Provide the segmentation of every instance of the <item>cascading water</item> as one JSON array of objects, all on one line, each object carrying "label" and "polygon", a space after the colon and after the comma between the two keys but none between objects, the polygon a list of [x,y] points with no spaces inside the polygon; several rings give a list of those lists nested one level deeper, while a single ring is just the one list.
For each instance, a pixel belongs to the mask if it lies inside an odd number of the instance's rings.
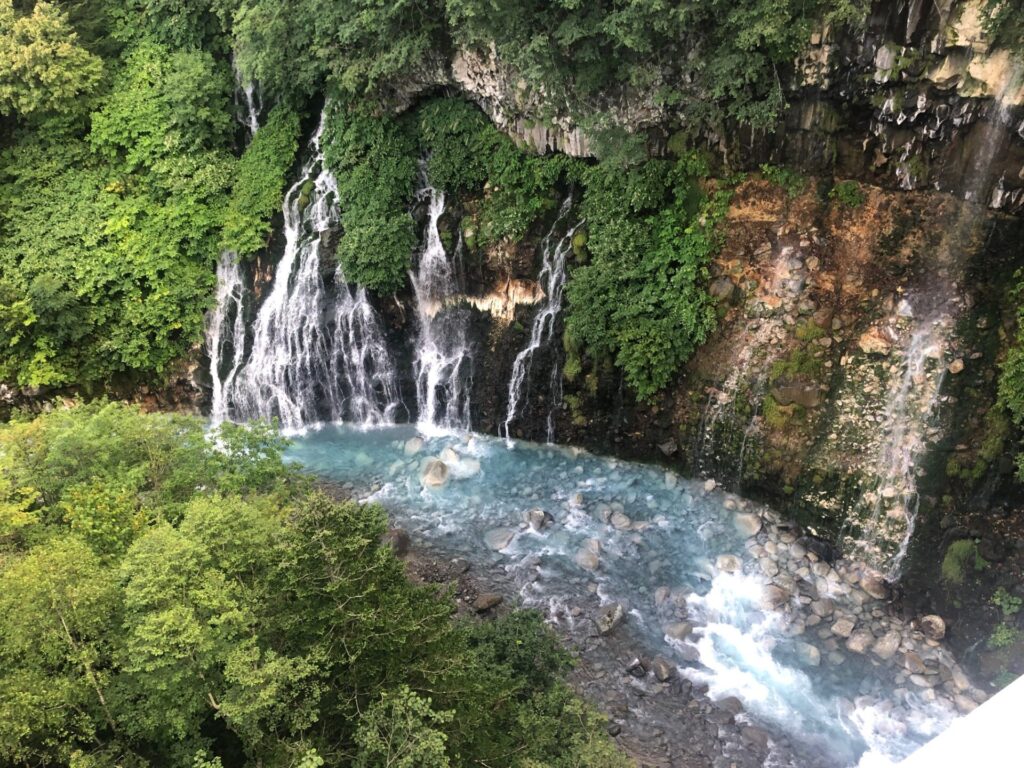
[{"label": "cascading water", "polygon": [[807,273],[805,256],[796,239],[792,244],[780,245],[771,264],[770,272],[759,279],[758,313],[746,320],[741,343],[736,346],[730,373],[719,387],[710,389],[696,433],[693,449],[693,467],[697,474],[705,477],[713,470],[722,471],[717,441],[721,427],[729,428],[738,422],[743,424],[741,443],[738,447],[739,457],[737,464],[724,480],[732,480],[731,487],[739,487],[742,482],[743,463],[748,442],[757,431],[758,408],[746,409],[752,403],[759,403],[767,385],[768,370],[779,354],[779,342],[785,337],[784,318],[796,311],[796,304],[806,284]]},{"label": "cascading water", "polygon": [[254,81],[245,79],[232,57],[232,68],[234,73],[236,85],[235,98],[238,109],[238,120],[248,131],[250,140],[257,132],[259,128],[259,118],[263,109],[262,100],[259,89]]},{"label": "cascading water", "polygon": [[209,371],[212,384],[211,419],[216,426],[228,418],[228,403],[225,393],[230,391],[234,379],[244,360],[246,335],[244,303],[246,293],[242,271],[236,255],[232,252],[224,251],[218,261],[216,305],[208,317],[206,336],[207,349],[210,361]]},{"label": "cascading water", "polygon": [[975,250],[971,244],[985,218],[984,204],[990,201],[991,167],[1005,146],[1004,128],[1010,125],[1010,102],[1003,98],[1020,84],[1020,71],[1010,73],[994,103],[995,115],[984,125],[959,192],[966,202],[934,255],[930,256],[922,282],[900,303],[888,326],[893,335],[903,319],[912,319],[900,353],[901,370],[890,379],[880,441],[873,466],[874,481],[847,517],[846,549],[884,570],[892,581],[898,579],[913,536],[918,511],[920,462],[929,443],[938,412],[953,332],[961,307],[957,284],[963,273],[966,254]]},{"label": "cascading water", "polygon": [[340,381],[346,386],[331,397],[333,421],[346,420],[367,426],[393,423],[401,404],[400,394],[393,365],[377,315],[369,301],[364,287],[360,286],[353,291],[347,283],[339,265],[335,275],[335,284],[338,288],[334,320],[334,333],[331,358],[331,382],[336,388]]},{"label": "cascading water", "polygon": [[[472,356],[468,336],[469,309],[450,303],[457,292],[457,278],[453,264],[441,241],[438,223],[445,210],[444,192],[431,187],[424,179],[424,185],[417,196],[428,198],[429,204],[424,246],[420,252],[416,271],[410,274],[415,296],[418,327],[414,361],[419,425],[424,431],[441,430],[468,430],[470,426],[470,393],[472,378]],[[461,235],[455,248],[455,259],[459,260],[462,243]]]},{"label": "cascading water", "polygon": [[[572,198],[570,194],[562,204],[556,220],[542,242],[542,268],[539,275],[539,281],[544,284],[545,300],[534,316],[530,337],[526,347],[516,355],[509,383],[506,417],[501,431],[506,438],[510,438],[510,427],[517,415],[523,393],[523,388],[529,376],[534,356],[538,350],[551,343],[558,315],[561,311],[566,274],[566,258],[572,248],[573,237],[579,224],[569,228],[559,237],[557,233],[564,224],[572,207]],[[556,363],[552,365],[547,423],[547,441],[553,442],[553,411],[560,399],[561,374]]]},{"label": "cascading water", "polygon": [[396,375],[377,317],[363,289],[351,290],[339,266],[334,275],[332,295],[322,276],[322,250],[337,221],[335,179],[324,166],[320,147],[323,119],[311,142],[311,155],[297,181],[286,193],[284,207],[285,248],[270,291],[260,308],[253,327],[251,349],[245,364],[224,388],[225,410],[239,420],[278,418],[284,428],[297,429],[324,419],[351,421],[361,425],[391,423],[400,405]]}]

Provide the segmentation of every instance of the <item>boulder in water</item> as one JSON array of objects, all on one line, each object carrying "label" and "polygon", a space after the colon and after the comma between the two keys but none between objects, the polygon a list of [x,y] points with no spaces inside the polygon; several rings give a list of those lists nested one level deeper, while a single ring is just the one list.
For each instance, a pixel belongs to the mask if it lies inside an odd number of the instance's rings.
[{"label": "boulder in water", "polygon": [[421,474],[421,480],[424,485],[428,487],[437,488],[442,487],[448,481],[450,472],[448,466],[442,461],[438,459],[429,459],[423,466]]},{"label": "boulder in water", "polygon": [[740,558],[733,554],[723,554],[716,557],[715,567],[720,571],[728,573],[737,573],[742,571],[742,562]]},{"label": "boulder in water", "polygon": [[776,585],[767,585],[762,590],[761,603],[761,607],[767,610],[774,610],[786,604],[790,600],[790,595],[787,591]]},{"label": "boulder in water", "polygon": [[651,663],[651,667],[655,677],[660,682],[666,682],[674,677],[676,670],[674,665],[670,662],[662,657],[659,656],[654,658]]},{"label": "boulder in water", "polygon": [[525,516],[526,521],[534,531],[539,531],[545,528],[555,520],[552,515],[544,510],[536,508],[528,511]]},{"label": "boulder in water", "polygon": [[820,666],[821,660],[821,654],[819,649],[815,646],[809,643],[803,642],[797,642],[794,647],[797,657],[801,664],[808,666]]},{"label": "boulder in water", "polygon": [[423,439],[419,436],[415,436],[410,438],[405,442],[403,450],[406,456],[411,456],[416,455],[422,450],[424,443]]},{"label": "boulder in water", "polygon": [[615,602],[603,607],[594,620],[600,635],[608,635],[613,631],[624,621],[626,614],[625,609],[621,603]]},{"label": "boulder in water", "polygon": [[505,549],[511,542],[515,535],[515,530],[505,527],[500,527],[489,530],[485,533],[484,540],[488,547],[494,550],[499,551]]},{"label": "boulder in water", "polygon": [[613,527],[619,530],[624,530],[630,527],[632,521],[626,514],[616,511],[610,516],[610,522]]},{"label": "boulder in water", "polygon": [[664,633],[666,637],[679,641],[686,640],[692,632],[693,628],[691,624],[687,622],[673,622],[664,626]]},{"label": "boulder in water", "polygon": [[891,630],[876,640],[870,651],[880,659],[887,661],[891,659],[899,648],[901,641],[901,634],[895,630]]},{"label": "boulder in water", "polygon": [[870,596],[880,600],[887,599],[890,594],[889,586],[882,574],[874,570],[868,569],[863,572],[860,579],[860,586]]},{"label": "boulder in water", "polygon": [[743,535],[749,537],[757,535],[760,531],[762,527],[762,522],[760,517],[753,513],[741,512],[734,515],[734,524],[737,530]]},{"label": "boulder in water", "polygon": [[852,619],[847,617],[842,617],[832,624],[831,628],[831,632],[839,637],[848,638],[852,633],[856,622]]},{"label": "boulder in water", "polygon": [[595,553],[585,548],[580,548],[574,557],[574,561],[582,568],[586,570],[593,571],[597,570],[600,564],[599,556]]}]

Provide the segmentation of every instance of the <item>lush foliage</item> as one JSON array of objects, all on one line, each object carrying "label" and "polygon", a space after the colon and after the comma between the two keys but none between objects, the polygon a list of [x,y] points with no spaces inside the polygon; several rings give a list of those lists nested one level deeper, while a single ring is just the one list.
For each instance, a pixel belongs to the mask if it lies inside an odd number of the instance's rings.
[{"label": "lush foliage", "polygon": [[340,108],[331,115],[323,136],[325,162],[337,178],[343,236],[339,242],[337,256],[348,280],[360,283],[379,292],[396,290],[404,284],[416,238],[409,209],[416,177],[417,158],[415,138],[405,123],[363,108]]},{"label": "lush foliage", "polygon": [[230,75],[206,53],[173,51],[145,42],[125,52],[109,92],[95,101],[88,122],[78,105],[69,113],[22,125],[14,145],[4,152],[0,196],[0,380],[35,386],[98,382],[123,373],[161,371],[197,339],[211,286],[210,261],[215,252],[234,160],[227,150],[232,120],[224,105],[230,98]]},{"label": "lush foliage", "polygon": [[378,766],[470,765],[616,768],[626,764],[601,732],[599,721],[560,682],[570,660],[536,614],[522,613],[484,624],[455,623],[445,596],[406,581],[402,565],[380,541],[386,525],[382,509],[332,501],[309,491],[306,481],[281,461],[282,442],[271,429],[229,427],[210,440],[197,419],[142,415],[127,406],[97,402],[0,428],[0,715],[0,762],[6,764],[145,765]]},{"label": "lush foliage", "polygon": [[589,262],[574,269],[567,290],[569,304],[565,330],[572,346],[583,346],[592,357],[613,357],[639,398],[649,398],[665,386],[715,325],[714,304],[705,288],[710,260],[719,245],[715,227],[723,215],[728,195],[719,191],[706,196],[698,183],[706,170],[696,157],[677,161],[653,160],[624,172],[604,165],[589,167],[583,174],[584,195],[580,212],[587,223]]},{"label": "lush foliage", "polygon": [[1011,0],[984,0],[982,7],[982,18],[985,31],[997,45],[1004,46],[1013,50],[1019,54],[1024,53],[1024,19],[1019,4]]},{"label": "lush foliage", "polygon": [[65,14],[56,6],[47,2],[37,2],[28,15],[16,14],[11,0],[0,0],[0,115],[16,112],[24,116],[40,111],[49,111],[94,89],[102,74],[102,61],[79,44],[76,33]]},{"label": "lush foliage", "polygon": [[231,192],[231,198],[225,215],[222,246],[241,255],[253,253],[266,246],[270,230],[270,220],[274,213],[280,210],[287,174],[293,163],[298,145],[300,122],[297,113],[283,106],[278,106],[271,111],[265,123],[256,134],[240,159]]}]

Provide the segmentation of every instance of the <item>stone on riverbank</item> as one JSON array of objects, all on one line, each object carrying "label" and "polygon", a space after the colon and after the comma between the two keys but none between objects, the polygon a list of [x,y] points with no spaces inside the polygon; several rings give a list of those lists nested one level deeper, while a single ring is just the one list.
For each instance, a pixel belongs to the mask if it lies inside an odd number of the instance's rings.
[{"label": "stone on riverbank", "polygon": [[626,614],[624,607],[619,602],[614,602],[604,607],[598,614],[595,619],[595,623],[599,632],[602,636],[610,634],[613,631],[624,621]]}]

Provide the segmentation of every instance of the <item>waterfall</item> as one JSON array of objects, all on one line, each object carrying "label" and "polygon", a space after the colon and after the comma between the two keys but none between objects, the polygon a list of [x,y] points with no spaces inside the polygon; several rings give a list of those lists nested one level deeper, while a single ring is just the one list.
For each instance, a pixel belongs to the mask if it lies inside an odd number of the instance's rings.
[{"label": "waterfall", "polygon": [[[221,253],[217,268],[216,306],[208,317],[206,341],[210,364],[209,370],[212,384],[211,420],[217,425],[228,418],[228,405],[225,392],[230,391],[233,380],[244,359],[246,334],[244,307],[245,288],[241,269],[236,254],[230,251]],[[228,372],[222,376],[223,369],[231,352]],[[230,326],[230,335],[225,333]]]},{"label": "waterfall", "polygon": [[[733,357],[733,364],[728,375],[719,387],[710,387],[694,439],[692,465],[696,474],[706,477],[714,470],[721,474],[728,469],[720,464],[721,445],[716,445],[721,429],[743,431],[740,446],[727,446],[726,450],[738,447],[739,451],[731,485],[737,489],[741,486],[744,460],[749,440],[759,432],[759,405],[767,388],[770,368],[782,353],[781,341],[786,337],[785,318],[797,310],[797,304],[805,289],[807,277],[806,255],[799,245],[799,238],[793,238],[793,244],[779,244],[771,263],[765,265],[765,273],[760,276],[757,299],[762,311],[747,320],[742,330],[741,342],[730,353]],[[741,411],[750,404],[754,404],[749,416]]]},{"label": "waterfall", "polygon": [[1020,82],[1020,71],[1012,71],[994,101],[995,113],[987,124],[978,125],[984,132],[969,165],[960,192],[965,203],[947,231],[935,255],[930,255],[922,283],[901,302],[889,327],[894,330],[901,318],[910,317],[913,323],[901,349],[901,371],[889,383],[881,438],[873,465],[874,482],[863,494],[855,507],[861,510],[846,521],[859,529],[847,539],[847,548],[886,572],[890,580],[898,579],[914,533],[919,505],[918,480],[921,466],[938,414],[942,386],[947,370],[948,350],[960,308],[958,281],[963,275],[965,259],[986,215],[984,204],[992,200],[989,188],[992,164],[1005,147],[1003,128],[1009,125],[1011,103],[1003,98]]},{"label": "waterfall", "polygon": [[[354,293],[347,284],[339,266],[335,275],[335,283],[338,288],[334,321],[333,352],[331,356],[331,381],[334,386],[343,381],[347,386],[347,404],[343,392],[336,392],[331,399],[333,420],[340,421],[346,418],[360,424],[370,426],[393,423],[401,402],[395,371],[377,315],[369,301],[364,287],[358,286]],[[343,409],[338,408],[338,403],[346,403],[347,407]]]},{"label": "waterfall", "polygon": [[336,180],[324,166],[320,143],[323,118],[311,142],[311,157],[304,165],[298,181],[287,191],[283,208],[285,243],[284,253],[277,266],[273,284],[255,319],[249,357],[223,394],[236,419],[279,419],[284,428],[295,429],[327,418],[371,425],[391,422],[400,404],[395,373],[376,314],[362,288],[351,290],[339,265],[333,276],[333,295],[323,278],[321,253],[338,222]]},{"label": "waterfall", "polygon": [[[440,239],[438,222],[445,209],[444,193],[425,182],[418,195],[430,199],[424,245],[420,253],[416,271],[410,275],[415,295],[418,327],[414,361],[419,425],[422,430],[468,430],[470,426],[470,393],[472,377],[472,354],[467,338],[469,315],[467,308],[453,305],[450,301],[457,292],[455,269]],[[455,251],[455,260],[461,258],[462,240],[460,235]]]},{"label": "waterfall", "polygon": [[235,101],[238,108],[237,119],[248,132],[250,141],[259,129],[259,117],[263,108],[262,99],[257,85],[253,80],[246,81],[232,55],[232,68],[236,82]]},{"label": "waterfall", "polygon": [[[550,343],[554,334],[557,317],[561,310],[566,276],[566,259],[572,248],[572,239],[579,224],[570,228],[559,238],[556,233],[567,217],[572,206],[571,194],[563,202],[554,223],[542,242],[542,267],[538,279],[544,286],[545,300],[533,319],[530,338],[525,348],[519,352],[514,361],[509,385],[506,417],[502,430],[506,439],[510,438],[510,425],[517,415],[524,384],[529,375],[535,353],[542,347]],[[561,377],[558,366],[554,364],[550,384],[551,395],[547,419],[547,441],[553,443],[554,431],[554,409],[558,404],[560,392]]]}]

